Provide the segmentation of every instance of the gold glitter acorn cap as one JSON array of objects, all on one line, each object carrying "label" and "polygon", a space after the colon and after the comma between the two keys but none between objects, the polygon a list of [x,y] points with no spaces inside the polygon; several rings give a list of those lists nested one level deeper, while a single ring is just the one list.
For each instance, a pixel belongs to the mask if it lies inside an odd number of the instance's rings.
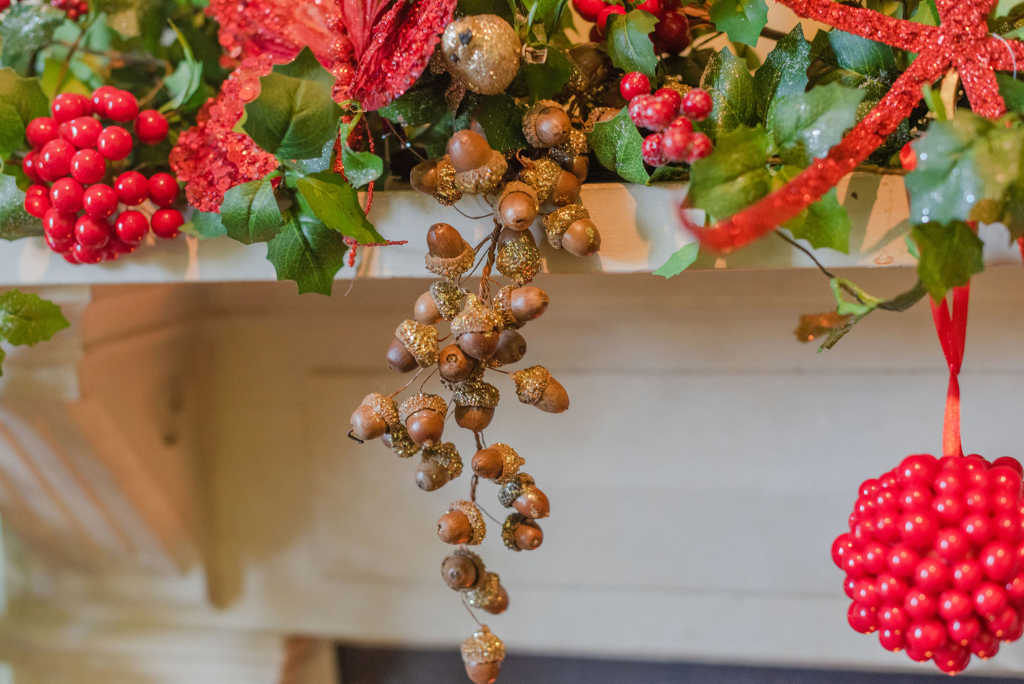
[{"label": "gold glitter acorn cap", "polygon": [[455,170],[448,155],[444,155],[441,159],[438,160],[435,173],[437,181],[434,197],[442,204],[446,206],[451,206],[458,202],[463,196],[462,192],[455,186]]},{"label": "gold glitter acorn cap", "polygon": [[469,377],[460,381],[451,381],[441,376],[439,378],[442,385],[453,392],[458,392],[460,389],[468,384],[482,381],[485,370],[485,366],[470,357],[466,357],[476,363]]},{"label": "gold glitter acorn cap", "polygon": [[468,545],[478,545],[482,542],[486,535],[486,523],[478,507],[473,502],[462,500],[458,500],[451,504],[449,508],[449,512],[458,510],[464,513],[469,520],[471,528],[472,535]]},{"label": "gold glitter acorn cap", "polygon": [[533,200],[535,210],[539,209],[539,203],[536,190],[530,185],[522,181],[514,180],[508,182],[501,188],[501,192],[491,197],[491,205],[496,210],[507,196],[516,193],[521,193],[525,194]]},{"label": "gold glitter acorn cap", "polygon": [[505,520],[502,527],[502,540],[506,547],[517,552],[521,550],[515,543],[514,533],[516,528],[524,521],[526,520],[525,516],[518,513],[512,513]]},{"label": "gold glitter acorn cap", "polygon": [[420,446],[413,442],[404,424],[400,423],[390,428],[388,437],[391,443],[391,448],[396,455],[402,458],[409,458],[417,454],[420,450]]},{"label": "gold glitter acorn cap", "polygon": [[483,663],[502,662],[505,658],[505,646],[499,638],[492,634],[486,625],[482,625],[480,629],[462,643],[461,650],[463,661],[467,663]]},{"label": "gold glitter acorn cap", "polygon": [[502,319],[503,329],[520,329],[522,326],[513,315],[511,305],[511,296],[514,286],[504,286],[498,290],[497,294],[494,296],[492,304],[494,310]]},{"label": "gold glitter acorn cap", "polygon": [[581,131],[575,128],[571,130],[569,140],[562,144],[550,149],[550,153],[553,159],[562,165],[569,163],[577,156],[587,154],[589,149],[585,134]]},{"label": "gold glitter acorn cap", "polygon": [[549,244],[556,249],[562,249],[562,237],[570,225],[577,220],[591,217],[583,204],[570,204],[559,208],[544,218],[545,231]]},{"label": "gold glitter acorn cap", "polygon": [[496,268],[502,275],[511,280],[520,287],[529,282],[540,272],[542,265],[541,256],[532,234],[529,230],[517,231],[516,235],[503,243],[498,250],[496,260]]},{"label": "gold glitter acorn cap", "polygon": [[361,404],[371,407],[375,415],[385,422],[390,430],[397,426],[401,426],[397,406],[394,400],[379,393],[371,393],[365,397]]},{"label": "gold glitter acorn cap", "polygon": [[530,147],[539,148],[549,147],[541,142],[537,134],[536,122],[540,115],[549,109],[555,108],[564,110],[560,103],[550,100],[540,100],[532,105],[523,117],[522,126],[524,135]]},{"label": "gold glitter acorn cap", "polygon": [[398,327],[395,334],[409,352],[416,360],[420,367],[429,367],[438,362],[438,331],[432,326],[424,325],[414,320],[405,320]]},{"label": "gold glitter acorn cap", "polygon": [[432,447],[425,447],[422,452],[422,456],[424,460],[434,460],[446,470],[451,480],[460,476],[463,470],[463,464],[460,456],[453,443],[443,443]]},{"label": "gold glitter acorn cap", "polygon": [[454,180],[456,188],[466,194],[477,194],[489,192],[497,187],[507,171],[507,163],[502,153],[492,149],[489,160],[477,168],[462,172],[456,172]]},{"label": "gold glitter acorn cap", "polygon": [[485,610],[497,604],[501,601],[500,578],[496,573],[487,572],[483,572],[475,586],[465,591],[465,595],[467,602],[471,607]]},{"label": "gold glitter acorn cap", "polygon": [[545,157],[533,161],[518,174],[519,180],[531,186],[535,189],[539,203],[543,205],[551,196],[557,184],[559,178],[563,170],[559,164],[550,158]]},{"label": "gold glitter acorn cap", "polygon": [[465,381],[454,391],[453,400],[457,406],[462,407],[494,408],[499,404],[500,394],[498,389],[492,385],[481,380],[471,381]]},{"label": "gold glitter acorn cap", "polygon": [[552,377],[547,369],[540,365],[534,366],[512,373],[512,378],[515,384],[517,396],[522,403],[533,405],[540,401]]},{"label": "gold glitter acorn cap", "polygon": [[497,15],[483,14],[463,17],[449,23],[441,35],[441,50],[444,55],[447,69],[471,91],[484,95],[493,95],[503,92],[511,83],[519,69],[521,45],[518,35],[509,23]]},{"label": "gold glitter acorn cap", "polygon": [[527,473],[521,472],[512,477],[510,481],[501,486],[498,493],[498,501],[504,507],[508,508],[512,506],[514,501],[521,495],[524,488],[535,484],[534,478]]},{"label": "gold glitter acorn cap", "polygon": [[425,266],[428,271],[451,281],[456,279],[471,268],[475,260],[476,255],[473,248],[466,242],[465,247],[460,255],[450,258],[440,257],[432,255],[428,252],[425,256]]},{"label": "gold glitter acorn cap", "polygon": [[466,305],[458,315],[451,321],[451,333],[456,339],[464,333],[475,333],[498,332],[502,331],[502,319],[498,314],[484,304],[474,295],[470,294],[467,298]]},{"label": "gold glitter acorn cap", "polygon": [[489,446],[501,455],[503,466],[501,475],[494,481],[499,485],[504,485],[515,479],[521,466],[525,464],[525,460],[517,454],[515,450],[507,444],[501,443],[495,443]]},{"label": "gold glitter acorn cap", "polygon": [[429,289],[430,295],[438,311],[444,320],[451,321],[459,312],[461,308],[461,304],[464,294],[462,290],[447,280],[432,282]]},{"label": "gold glitter acorn cap", "polygon": [[418,393],[405,400],[399,407],[399,415],[401,423],[405,424],[410,416],[422,410],[433,410],[439,413],[443,418],[447,418],[447,404],[443,398],[437,395],[432,394]]}]

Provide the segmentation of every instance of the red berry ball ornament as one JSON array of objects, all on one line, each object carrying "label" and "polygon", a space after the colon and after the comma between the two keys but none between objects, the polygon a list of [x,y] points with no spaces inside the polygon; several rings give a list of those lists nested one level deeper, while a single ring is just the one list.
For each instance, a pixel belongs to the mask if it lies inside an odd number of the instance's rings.
[{"label": "red berry ball ornament", "polygon": [[165,208],[170,206],[177,200],[179,193],[178,183],[174,177],[166,173],[156,173],[148,181],[148,191],[150,200],[155,204]]},{"label": "red berry ball ornament", "polygon": [[701,89],[692,89],[685,94],[682,98],[682,113],[686,116],[697,121],[704,121],[710,114],[713,107],[713,102],[711,96],[705,91]]},{"label": "red berry ball ornament", "polygon": [[75,225],[75,236],[78,244],[85,247],[98,249],[104,247],[110,239],[112,233],[110,225],[103,219],[86,215],[78,219]]},{"label": "red berry ball ornament", "polygon": [[72,145],[63,139],[54,139],[44,145],[36,158],[38,166],[38,174],[44,180],[52,182],[68,174],[70,170],[71,159],[75,151]]},{"label": "red berry ball ornament", "polygon": [[116,126],[110,126],[103,129],[98,137],[96,146],[101,155],[107,159],[113,161],[121,160],[125,158],[130,154],[132,147],[132,139],[130,134],[123,128]]},{"label": "red berry ball ornament", "polygon": [[651,86],[649,78],[641,72],[632,72],[623,76],[620,85],[620,92],[623,98],[630,102],[635,97],[639,95],[646,95],[651,93]]},{"label": "red berry ball ornament", "polygon": [[38,160],[37,153],[29,152],[22,161],[22,170],[33,183],[43,182],[38,170]]},{"label": "red berry ball ornament", "polygon": [[38,117],[29,122],[25,130],[26,139],[30,146],[36,151],[41,150],[44,145],[58,137],[58,124],[53,118],[47,117]]},{"label": "red berry ball ornament", "polygon": [[97,184],[88,188],[83,195],[82,204],[86,214],[92,217],[97,218],[104,219],[113,215],[117,208],[118,200],[116,193],[110,186],[103,184]]},{"label": "red berry ball ornament", "polygon": [[[975,456],[938,459],[928,455],[908,456],[892,474],[863,483],[848,533],[841,534],[832,545],[832,560],[848,574],[843,586],[853,600],[848,612],[848,622],[859,633],[878,631],[881,645],[892,652],[905,648],[911,660],[932,660],[941,671],[955,675],[967,666],[972,654],[985,659],[997,653],[1000,641],[1016,641],[1024,632],[1024,547],[1021,543],[1021,512],[1024,508],[1024,494],[1018,461],[1000,459],[997,466]],[[663,147],[672,128],[661,137]]]},{"label": "red berry ball ornament", "polygon": [[122,243],[136,244],[140,243],[145,237],[149,229],[149,225],[145,215],[137,211],[129,210],[120,213],[115,223],[115,231],[118,238]]},{"label": "red berry ball ornament", "polygon": [[72,93],[64,93],[56,96],[51,104],[51,111],[53,118],[58,124],[71,121],[80,117],[86,116],[92,113],[92,107],[88,98],[83,95]]},{"label": "red berry ball ornament", "polygon": [[128,171],[118,176],[115,181],[114,187],[118,200],[125,205],[134,206],[138,205],[145,201],[149,197],[148,180],[140,173],[136,171]]},{"label": "red berry ball ornament", "polygon": [[90,185],[97,183],[102,180],[106,173],[106,161],[100,153],[93,149],[81,149],[72,156],[70,173],[73,178],[83,184]]},{"label": "red berry ball ornament", "polygon": [[668,161],[675,162],[683,162],[687,159],[693,135],[685,127],[679,126],[672,126],[662,134],[662,151],[664,156]]},{"label": "red berry ball ornament", "polygon": [[80,183],[71,178],[66,177],[58,180],[51,187],[49,192],[51,205],[61,212],[74,214],[82,208],[84,189]]},{"label": "red berry ball ornament", "polygon": [[143,143],[152,145],[160,143],[166,138],[169,128],[169,126],[166,118],[156,110],[149,109],[141,112],[135,120],[134,126],[136,135]]},{"label": "red berry ball ornament", "polygon": [[101,123],[92,116],[83,116],[74,119],[67,123],[67,127],[62,137],[73,145],[79,149],[95,147],[98,138],[103,128]]},{"label": "red berry ball ornament", "polygon": [[173,239],[179,234],[179,230],[184,222],[182,215],[178,210],[172,209],[161,209],[152,216],[151,225],[154,234],[165,239]]},{"label": "red berry ball ornament", "polygon": [[662,139],[662,134],[654,133],[645,138],[642,145],[642,151],[643,161],[647,164],[651,166],[657,167],[665,165],[668,161],[663,154]]},{"label": "red berry ball ornament", "polygon": [[108,95],[103,102],[103,109],[101,115],[120,123],[126,123],[134,120],[139,114],[139,109],[137,100],[134,95],[126,91],[120,90],[116,90]]},{"label": "red berry ball ornament", "polygon": [[24,208],[26,212],[35,217],[42,219],[50,209],[51,205],[48,196],[33,195],[33,196],[26,195],[24,202]]},{"label": "red berry ball ornament", "polygon": [[708,157],[713,151],[713,143],[707,135],[701,132],[697,132],[692,135],[691,141],[690,152],[685,161],[689,164],[692,164],[699,160]]},{"label": "red berry ball ornament", "polygon": [[655,48],[657,52],[665,52],[676,55],[682,52],[690,45],[689,22],[682,8],[673,8],[663,12],[655,26],[654,36]]}]

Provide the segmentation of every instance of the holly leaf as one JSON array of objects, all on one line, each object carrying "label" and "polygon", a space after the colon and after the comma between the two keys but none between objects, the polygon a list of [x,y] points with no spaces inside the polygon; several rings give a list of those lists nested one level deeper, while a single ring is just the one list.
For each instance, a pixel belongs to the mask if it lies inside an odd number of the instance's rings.
[{"label": "holly leaf", "polygon": [[843,87],[838,83],[831,83],[800,94],[783,96],[778,100],[769,132],[771,136],[770,152],[777,152],[784,163],[805,167],[809,166],[814,159],[825,157],[830,149],[841,140],[847,129],[852,128],[857,120],[857,110],[865,95],[865,91]]},{"label": "holly leaf", "polygon": [[33,4],[18,2],[9,9],[5,18],[0,24],[0,66],[11,67],[20,74],[27,75],[37,52],[51,41],[54,32],[64,21],[67,15],[47,4]]},{"label": "holly leaf", "polygon": [[368,220],[360,204],[356,190],[338,175],[330,172],[319,172],[297,180],[297,187],[312,213],[328,228],[357,241],[361,244],[382,243],[387,242]]},{"label": "holly leaf", "polygon": [[54,334],[70,326],[58,306],[31,293],[23,293],[15,289],[0,294],[0,338],[15,346],[25,345],[32,346],[39,342],[49,340]]},{"label": "holly leaf", "polygon": [[695,162],[692,168],[689,198],[693,206],[704,210],[714,219],[725,218],[748,206],[768,194],[771,189],[772,179],[766,164],[767,158],[768,136],[760,125],[753,128],[743,126],[721,136],[710,157]]},{"label": "holly leaf", "polygon": [[201,241],[215,238],[227,235],[227,231],[222,221],[220,214],[212,212],[204,212],[195,210],[192,215],[190,222],[181,227],[182,232],[196,236]]},{"label": "holly leaf", "polygon": [[0,159],[6,159],[16,150],[20,148],[24,141],[25,126],[14,106],[4,101],[0,101]]},{"label": "holly leaf", "polygon": [[237,185],[226,192],[221,206],[220,217],[228,237],[247,245],[271,240],[277,236],[284,221],[278,206],[272,181],[265,178]]},{"label": "holly leaf", "polygon": [[21,77],[11,68],[2,68],[0,72],[0,102],[13,106],[25,128],[34,118],[49,116],[49,102],[41,87],[38,79]]},{"label": "holly leaf", "polygon": [[[341,233],[325,226],[317,220],[304,217],[292,217],[277,236],[268,243],[267,260],[274,265],[278,280],[292,280],[297,283],[299,294],[314,292],[326,295],[331,295],[335,274],[344,266],[349,247]],[[300,179],[300,183],[308,179]]]},{"label": "holly leaf", "polygon": [[444,95],[444,90],[433,84],[429,84],[408,91],[385,107],[377,110],[378,114],[402,126],[419,126],[438,122],[447,113],[447,105]]},{"label": "holly leaf", "polygon": [[798,23],[791,32],[779,40],[753,77],[756,116],[758,120],[767,123],[767,129],[772,128],[769,113],[774,108],[776,98],[804,93],[808,83],[807,70],[811,63],[811,43],[804,38],[802,26]]},{"label": "holly leaf", "polygon": [[0,174],[0,239],[12,240],[43,235],[42,224],[39,219],[28,214],[24,208],[25,194],[17,185],[16,177],[5,174]]},{"label": "holly leaf", "polygon": [[761,31],[767,24],[768,7],[764,0],[715,0],[710,9],[710,18],[719,31],[725,31],[728,35],[730,41],[742,43],[751,46],[756,46]]},{"label": "holly leaf", "polygon": [[202,83],[203,64],[195,59],[193,52],[185,37],[173,22],[169,22],[174,30],[183,52],[183,58],[178,64],[173,73],[165,79],[164,84],[171,95],[171,100],[164,104],[159,111],[166,112],[178,109],[194,95]]},{"label": "holly leaf", "polygon": [[629,116],[628,110],[624,107],[614,118],[594,125],[593,130],[587,137],[590,145],[601,164],[606,168],[615,172],[626,181],[645,185],[649,183],[649,176],[643,165],[642,156],[643,139]]},{"label": "holly leaf", "polygon": [[905,183],[910,196],[910,221],[920,224],[935,222],[945,224],[955,220],[979,220],[991,222],[1001,218],[1007,189],[1019,176],[1021,169],[1021,154],[1024,149],[1024,129],[1006,127],[1003,121],[991,121],[961,108],[952,120],[932,122],[927,135],[912,143],[918,162],[915,170],[906,176]]},{"label": "holly leaf", "polygon": [[635,8],[624,15],[614,14],[609,16],[607,26],[607,50],[613,64],[627,73],[638,71],[645,74],[653,80],[656,76],[658,60],[654,51],[653,42],[649,36],[655,29],[657,18],[653,14]]},{"label": "holly leaf", "polygon": [[653,272],[653,275],[662,276],[667,279],[679,274],[685,270],[696,261],[699,250],[699,243],[691,243],[684,246],[670,256],[667,262]]},{"label": "holly leaf", "polygon": [[573,72],[573,66],[563,51],[550,45],[538,47],[547,48],[547,58],[545,62],[537,64],[526,64],[521,66],[515,80],[513,87],[525,89],[531,102],[554,97],[569,81]]},{"label": "holly leaf", "polygon": [[1000,93],[1004,100],[1008,110],[1020,113],[1024,113],[1024,83],[1014,78],[1011,75],[1000,72],[996,72],[996,77]]},{"label": "holly leaf", "polygon": [[[794,238],[807,240],[814,249],[830,248],[843,253],[849,253],[849,234],[853,227],[846,210],[838,201],[836,190],[832,188],[819,199],[800,212],[798,216],[783,224],[784,228],[788,229]],[[772,179],[772,190],[780,188],[801,172],[802,168],[797,166],[783,166]]]},{"label": "holly leaf", "polygon": [[716,139],[722,134],[748,124],[754,115],[753,79],[747,68],[746,61],[737,57],[726,47],[711,57],[701,78],[700,86],[712,96],[713,108],[709,117],[698,125],[711,139]]},{"label": "holly leaf", "polygon": [[481,102],[476,111],[476,117],[483,128],[489,145],[494,149],[502,153],[517,149],[522,149],[529,146],[523,133],[523,118],[526,112],[526,107],[516,103],[515,99],[506,93],[482,97]]},{"label": "holly leaf", "polygon": [[918,265],[918,275],[921,282],[935,301],[941,301],[948,289],[965,285],[971,276],[983,270],[982,242],[969,225],[961,221],[954,221],[947,224],[931,223],[913,226],[912,235],[920,252],[920,259]]},{"label": "holly leaf", "polygon": [[282,159],[307,159],[320,156],[324,144],[335,136],[340,109],[331,96],[335,78],[321,66],[307,46],[291,63],[275,66],[270,74],[261,78],[261,91],[258,98],[246,105],[246,118],[243,127],[260,148]]}]

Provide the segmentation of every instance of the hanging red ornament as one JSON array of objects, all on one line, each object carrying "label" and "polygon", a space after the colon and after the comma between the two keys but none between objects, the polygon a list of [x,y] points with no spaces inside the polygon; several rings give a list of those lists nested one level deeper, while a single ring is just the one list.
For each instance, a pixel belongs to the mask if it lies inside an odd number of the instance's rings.
[{"label": "hanging red ornament", "polygon": [[1024,43],[990,35],[986,19],[996,0],[940,0],[936,2],[941,22],[937,27],[889,17],[873,10],[850,6],[827,0],[777,0],[801,16],[827,24],[846,32],[919,55],[881,100],[825,158],[817,160],[785,185],[744,210],[708,229],[696,226],[686,216],[687,203],[680,207],[680,219],[708,247],[721,251],[731,250],[754,241],[794,217],[819,198],[868,157],[907,117],[922,98],[922,84],[934,82],[952,68],[958,71],[973,111],[990,119],[1005,113],[1005,104],[999,92],[994,70],[1009,71],[1024,63]]}]

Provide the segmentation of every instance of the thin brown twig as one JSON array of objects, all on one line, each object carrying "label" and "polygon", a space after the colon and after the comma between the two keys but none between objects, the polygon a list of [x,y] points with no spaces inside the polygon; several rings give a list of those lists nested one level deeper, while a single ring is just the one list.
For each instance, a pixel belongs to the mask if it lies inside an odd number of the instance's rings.
[{"label": "thin brown twig", "polygon": [[[774,230],[774,234],[798,249],[808,256],[813,261],[820,271],[832,280],[838,279],[837,277],[823,266],[817,259],[810,250],[807,249],[794,240],[787,236],[779,230]],[[864,303],[860,296],[851,288],[839,281],[840,287],[862,304]]]},{"label": "thin brown twig", "polygon": [[438,370],[438,366],[436,364],[431,371],[425,379],[421,382],[420,387],[420,393],[422,393],[425,384],[434,374]]},{"label": "thin brown twig", "polygon": [[390,395],[389,394],[389,398],[393,398],[408,388],[418,377],[425,369],[422,366],[411,379],[403,386]]}]

